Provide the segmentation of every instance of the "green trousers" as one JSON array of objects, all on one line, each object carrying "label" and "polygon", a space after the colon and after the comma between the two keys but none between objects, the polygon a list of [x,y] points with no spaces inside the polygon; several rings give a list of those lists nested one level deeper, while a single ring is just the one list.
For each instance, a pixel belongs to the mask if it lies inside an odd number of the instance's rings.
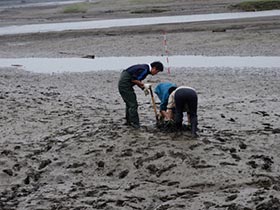
[{"label": "green trousers", "polygon": [[138,105],[136,95],[133,88],[133,84],[131,81],[131,76],[128,72],[124,71],[121,74],[118,85],[119,92],[124,101],[126,105],[126,119],[128,124],[132,123],[136,125],[139,125],[139,117],[137,109],[138,109]]}]

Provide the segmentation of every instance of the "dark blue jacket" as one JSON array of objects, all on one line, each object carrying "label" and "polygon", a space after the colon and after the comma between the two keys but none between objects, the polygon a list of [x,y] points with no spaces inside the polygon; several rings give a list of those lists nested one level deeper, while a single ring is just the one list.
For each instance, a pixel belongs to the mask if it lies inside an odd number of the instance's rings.
[{"label": "dark blue jacket", "polygon": [[152,74],[150,72],[150,66],[147,64],[136,64],[138,65],[134,65],[130,67],[125,70],[126,71],[132,76],[132,80],[137,80],[141,81],[145,79],[146,78],[148,74]]}]

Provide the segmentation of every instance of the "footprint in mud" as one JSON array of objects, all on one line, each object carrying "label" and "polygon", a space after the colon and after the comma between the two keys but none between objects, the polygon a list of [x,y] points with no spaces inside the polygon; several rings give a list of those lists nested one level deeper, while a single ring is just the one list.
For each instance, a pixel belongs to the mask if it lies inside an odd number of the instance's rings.
[{"label": "footprint in mud", "polygon": [[238,154],[232,153],[231,155],[234,160],[235,158],[235,161],[240,161],[241,160],[240,156],[236,155]]},{"label": "footprint in mud", "polygon": [[280,208],[280,202],[278,198],[275,198],[273,197],[271,198],[267,201],[264,202],[260,204],[256,207],[256,210],[279,210]]},{"label": "footprint in mud", "polygon": [[157,168],[155,164],[149,164],[146,168],[149,172],[151,174],[156,174],[156,172],[160,169]]},{"label": "footprint in mud", "polygon": [[252,113],[260,115],[263,117],[269,116],[269,114],[267,112],[263,111],[258,111],[256,112],[252,112]]},{"label": "footprint in mud", "polygon": [[39,165],[38,170],[40,170],[44,168],[52,162],[52,161],[48,159],[46,160],[41,161],[41,163]]},{"label": "footprint in mud", "polygon": [[156,160],[161,158],[165,156],[166,155],[164,151],[160,152],[157,152],[156,154],[146,158],[141,158],[143,157],[138,158],[134,163],[134,165],[137,169],[143,166],[144,162],[148,162]]},{"label": "footprint in mud", "polygon": [[267,131],[272,131],[273,129],[273,125],[272,125],[269,123],[262,123],[264,127],[264,130]]},{"label": "footprint in mud", "polygon": [[129,157],[133,155],[133,150],[129,148],[127,149],[122,150],[120,157]]},{"label": "footprint in mud", "polygon": [[96,163],[98,168],[101,169],[99,168],[104,168],[105,164],[105,162],[103,161],[99,161]]},{"label": "footprint in mud", "polygon": [[14,173],[13,172],[11,169],[3,169],[2,171],[8,175],[11,176],[13,176]]},{"label": "footprint in mud", "polygon": [[128,175],[129,171],[128,169],[121,171],[118,176],[120,178],[118,179],[123,179],[124,178]]},{"label": "footprint in mud", "polygon": [[220,209],[235,210],[254,210],[250,208],[248,208],[240,204],[234,203],[230,203],[232,204],[218,205],[214,206],[217,208],[215,209]]},{"label": "footprint in mud", "polygon": [[38,182],[41,177],[41,175],[42,171],[38,172],[40,171],[36,171],[32,169],[33,170],[29,171],[26,175],[26,178],[23,180],[24,184],[29,185],[33,179],[34,182]]},{"label": "footprint in mud", "polygon": [[206,164],[195,164],[197,165],[192,165],[193,168],[198,169],[214,168],[217,166]]},{"label": "footprint in mud", "polygon": [[242,149],[246,149],[247,147],[247,145],[243,142],[242,141],[239,145],[239,148]]},{"label": "footprint in mud", "polygon": [[275,134],[279,134],[280,132],[280,128],[274,128],[276,129],[272,129],[272,133]]},{"label": "footprint in mud", "polygon": [[272,164],[275,162],[272,159],[274,158],[263,155],[253,155],[249,158],[251,159],[255,159],[256,160],[252,160],[247,163],[249,165],[253,168],[257,168],[258,166],[262,167],[260,168],[269,172],[270,171],[271,171]]},{"label": "footprint in mud", "polygon": [[155,175],[158,177],[159,177],[165,172],[169,171],[173,168],[177,166],[176,164],[171,164],[168,166],[164,167],[160,167],[160,168],[153,164],[149,164],[146,168],[149,172],[150,174]]},{"label": "footprint in mud", "polygon": [[84,162],[80,163],[75,163],[71,164],[66,167],[68,169],[72,169],[75,168],[73,169],[85,166],[87,164]]},{"label": "footprint in mud", "polygon": [[172,149],[171,151],[170,149],[169,154],[172,158],[179,158],[183,161],[188,158],[189,158],[189,155],[187,153],[181,152],[174,152]]},{"label": "footprint in mud", "polygon": [[246,163],[248,164],[246,165],[248,165],[255,169],[256,167],[257,169],[258,165],[255,161],[250,161]]},{"label": "footprint in mud", "polygon": [[205,209],[208,209],[212,207],[216,206],[216,203],[210,202],[211,201],[207,201],[203,203],[205,207]]},{"label": "footprint in mud", "polygon": [[234,194],[229,196],[224,200],[227,202],[229,202],[234,200],[239,196],[236,194]]}]

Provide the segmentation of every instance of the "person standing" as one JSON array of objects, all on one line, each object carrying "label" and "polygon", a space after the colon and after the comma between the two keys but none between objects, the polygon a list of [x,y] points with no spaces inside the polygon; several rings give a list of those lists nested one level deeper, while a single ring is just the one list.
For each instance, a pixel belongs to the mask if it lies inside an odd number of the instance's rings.
[{"label": "person standing", "polygon": [[164,68],[162,63],[157,61],[156,61],[149,64],[137,64],[129,67],[123,71],[122,72],[119,80],[118,85],[119,92],[125,103],[126,107],[126,114],[125,116],[127,125],[130,125],[136,129],[140,127],[139,119],[138,110],[137,98],[133,88],[134,85],[136,85],[144,91],[146,95],[149,94],[149,89],[151,88],[151,84],[145,84],[141,81],[144,80],[149,74],[154,75],[158,74],[156,73],[162,72]]},{"label": "person standing", "polygon": [[170,94],[167,107],[168,111],[167,110],[168,119],[173,119],[173,114],[172,109],[176,108],[175,117],[175,124],[177,128],[178,129],[182,129],[183,113],[183,112],[187,112],[188,118],[188,122],[190,123],[192,136],[197,137],[197,126],[198,122],[197,117],[197,111],[198,99],[196,91],[193,88],[185,86],[181,86],[177,88],[170,88],[169,90]]}]

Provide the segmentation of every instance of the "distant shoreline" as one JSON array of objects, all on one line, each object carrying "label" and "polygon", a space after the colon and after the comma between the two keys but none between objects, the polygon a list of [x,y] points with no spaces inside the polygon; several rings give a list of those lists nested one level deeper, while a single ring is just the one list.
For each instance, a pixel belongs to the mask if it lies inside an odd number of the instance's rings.
[{"label": "distant shoreline", "polygon": [[85,0],[48,0],[11,0],[9,1],[0,1],[0,8],[16,8],[25,7],[42,6],[59,5],[75,3],[84,2]]}]

